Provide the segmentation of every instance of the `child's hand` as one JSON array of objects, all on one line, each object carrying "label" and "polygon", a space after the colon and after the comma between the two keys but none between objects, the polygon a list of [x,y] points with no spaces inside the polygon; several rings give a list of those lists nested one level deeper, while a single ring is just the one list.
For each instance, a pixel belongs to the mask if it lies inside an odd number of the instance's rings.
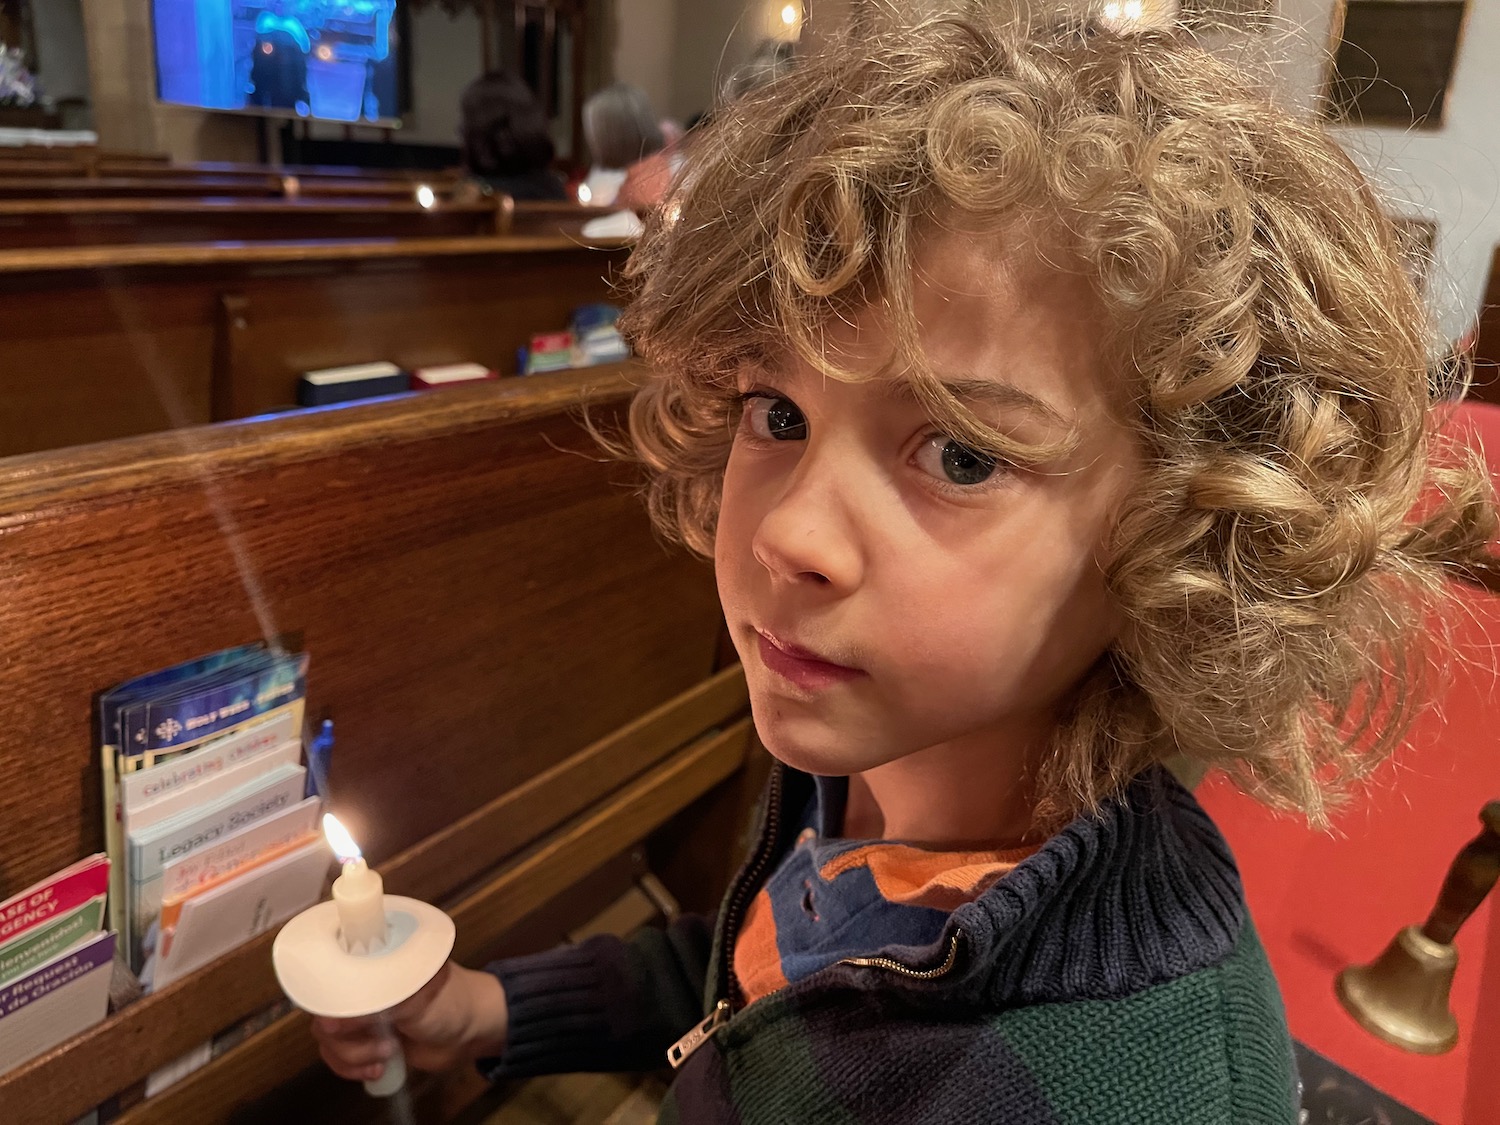
[{"label": "child's hand", "polygon": [[466,969],[449,962],[426,986],[403,1003],[380,1015],[350,1019],[314,1018],[313,1033],[325,1062],[338,1076],[363,1082],[379,1078],[393,1049],[392,1030],[399,1037],[408,1065],[423,1070],[445,1070],[461,1062],[502,1052],[508,1024],[504,991],[495,975]]}]

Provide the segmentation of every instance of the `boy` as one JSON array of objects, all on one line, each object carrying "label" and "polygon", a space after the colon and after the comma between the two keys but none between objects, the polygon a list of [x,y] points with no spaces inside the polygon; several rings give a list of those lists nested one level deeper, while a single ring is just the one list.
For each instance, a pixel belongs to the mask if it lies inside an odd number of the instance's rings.
[{"label": "boy", "polygon": [[[864,32],[726,111],[690,154],[687,174],[632,256],[629,332],[656,374],[632,404],[633,447],[653,474],[648,499],[656,523],[714,560],[727,623],[744,664],[758,735],[776,759],[757,844],[719,916],[467,970],[452,966],[392,1018],[414,1065],[438,1067],[473,1057],[493,1076],[677,1065],[662,1120],[768,1122],[1295,1122],[1297,1085],[1280,999],[1245,909],[1234,862],[1210,821],[1161,765],[1173,757],[1228,770],[1258,795],[1321,820],[1326,797],[1397,743],[1410,707],[1422,608],[1445,566],[1475,559],[1495,529],[1487,483],[1471,465],[1430,466],[1426,319],[1371,191],[1331,139],[1278,110],[1239,73],[1183,41],[1073,27],[1029,32],[971,18]],[[378,1074],[386,1046],[370,1022],[318,1021],[324,1058],[346,1078]]]}]

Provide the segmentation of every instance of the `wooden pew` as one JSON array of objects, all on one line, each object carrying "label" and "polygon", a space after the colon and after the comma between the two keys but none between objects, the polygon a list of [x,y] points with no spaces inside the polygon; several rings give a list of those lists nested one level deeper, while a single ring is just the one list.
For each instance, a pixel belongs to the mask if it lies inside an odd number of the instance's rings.
[{"label": "wooden pew", "polygon": [[434,170],[396,168],[368,168],[328,165],[271,165],[237,162],[172,162],[150,157],[110,155],[100,157],[92,166],[94,173],[103,176],[154,176],[158,177],[260,175],[294,176],[301,180],[356,181],[389,181],[413,184],[427,183],[435,187],[453,185],[461,176],[456,168]]},{"label": "wooden pew", "polygon": [[0,168],[26,168],[33,165],[50,166],[63,170],[63,174],[76,174],[78,170],[87,168],[90,163],[98,159],[100,149],[92,145],[49,146],[48,145],[0,145]]},{"label": "wooden pew", "polygon": [[287,198],[310,197],[393,199],[406,200],[416,198],[419,188],[426,185],[437,199],[450,198],[456,185],[439,181],[404,180],[317,178],[306,179],[291,175],[282,176],[282,192]]},{"label": "wooden pew", "polygon": [[59,155],[45,158],[10,158],[0,151],[0,199],[68,198],[73,199],[188,195],[316,197],[411,200],[419,187],[427,186],[439,200],[452,197],[462,179],[458,170],[357,169],[322,166],[281,166],[219,162],[171,163],[152,158]]},{"label": "wooden pew", "polygon": [[515,372],[516,352],[535,333],[561,329],[577,305],[610,297],[610,277],[625,260],[623,245],[592,247],[557,237],[112,246],[0,251],[0,339],[5,340],[5,365],[0,377],[0,455],[43,450],[291,408],[301,371],[386,358],[406,368],[471,359],[507,374]]},{"label": "wooden pew", "polygon": [[0,199],[86,199],[156,197],[160,196],[311,197],[411,200],[424,185],[440,200],[452,197],[458,184],[440,173],[429,179],[399,176],[330,176],[264,168],[258,170],[193,172],[178,167],[119,169],[106,176],[88,168],[35,161],[0,164]]},{"label": "wooden pew", "polygon": [[85,168],[98,165],[101,161],[123,161],[144,165],[158,166],[172,163],[167,153],[129,152],[101,148],[96,144],[44,145],[37,144],[0,145],[0,163],[25,160],[66,161],[75,166]]},{"label": "wooden pew", "polygon": [[40,156],[27,156],[18,158],[12,154],[12,150],[0,149],[0,178],[28,177],[49,178],[76,176],[87,174],[87,165],[64,157]]},{"label": "wooden pew", "polygon": [[598,207],[569,202],[533,201],[513,201],[502,210],[501,232],[516,235],[559,235],[572,238],[581,238],[583,225],[592,219],[610,215],[615,209]]},{"label": "wooden pew", "polygon": [[206,196],[275,197],[284,194],[281,177],[267,174],[249,177],[231,176],[177,178],[141,177],[37,176],[11,175],[0,177],[0,199],[98,199],[116,197]]},{"label": "wooden pew", "polygon": [[365,198],[344,200],[317,196],[299,199],[153,198],[0,200],[0,249],[75,245],[351,238],[466,237],[498,234],[500,210],[493,199],[470,203],[439,203],[427,209],[412,201]]},{"label": "wooden pew", "polygon": [[317,165],[276,165],[236,162],[174,162],[162,155],[104,153],[58,149],[27,150],[0,148],[0,176],[123,178],[154,178],[163,180],[277,178],[293,177],[304,182],[356,183],[429,184],[435,189],[454,186],[462,176],[457,168],[428,170],[395,168],[369,168]]},{"label": "wooden pew", "polygon": [[[30,143],[16,145],[10,144],[0,145],[0,158],[9,159],[60,159],[65,157],[80,160],[97,155],[101,151],[96,144],[62,145],[47,145]],[[142,154],[144,158],[150,158],[148,154]]]},{"label": "wooden pew", "polygon": [[581,241],[584,223],[610,213],[608,209],[565,203],[512,201],[503,196],[466,201],[440,200],[428,208],[412,200],[366,195],[343,198],[313,194],[289,198],[200,197],[77,199],[0,199],[0,250],[80,245],[348,238],[463,237],[487,235],[560,236]]},{"label": "wooden pew", "polygon": [[[0,533],[6,544],[0,624],[0,892],[16,889],[101,846],[101,796],[90,722],[93,693],[131,675],[271,632],[299,634],[310,655],[309,716],[335,718],[338,736],[330,778],[335,807],[355,828],[389,890],[442,904],[458,922],[458,958],[476,964],[496,948],[538,948],[553,935],[515,929],[571,885],[602,871],[675,814],[736,784],[749,746],[744,685],[737,668],[711,673],[721,624],[709,569],[658,543],[620,466],[602,462],[575,418],[580,404],[615,422],[632,381],[626,372],[596,369],[138,438],[0,462]],[[278,1000],[266,935],[0,1079],[0,1119],[33,1125],[68,1122],[217,1032]],[[317,1067],[292,1080],[317,1058],[303,1016],[290,1014],[123,1118],[124,1123],[349,1122],[385,1109]],[[609,899],[571,903],[587,918]],[[280,1087],[283,1100],[274,1111],[261,1101]],[[722,825],[717,844],[728,855],[730,824]]]}]

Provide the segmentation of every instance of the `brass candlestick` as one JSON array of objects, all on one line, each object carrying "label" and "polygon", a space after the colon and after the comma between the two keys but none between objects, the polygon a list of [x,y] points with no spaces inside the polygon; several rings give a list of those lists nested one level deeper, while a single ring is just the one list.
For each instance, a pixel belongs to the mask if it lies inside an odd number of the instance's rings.
[{"label": "brass candlestick", "polygon": [[1500,876],[1500,802],[1489,802],[1479,814],[1483,830],[1458,853],[1449,869],[1435,905],[1424,925],[1405,927],[1372,964],[1345,968],[1336,979],[1336,992],[1343,1006],[1367,1031],[1394,1045],[1420,1054],[1441,1054],[1455,1047],[1460,1031],[1448,1002],[1458,956],[1452,942],[1462,925],[1477,909]]}]

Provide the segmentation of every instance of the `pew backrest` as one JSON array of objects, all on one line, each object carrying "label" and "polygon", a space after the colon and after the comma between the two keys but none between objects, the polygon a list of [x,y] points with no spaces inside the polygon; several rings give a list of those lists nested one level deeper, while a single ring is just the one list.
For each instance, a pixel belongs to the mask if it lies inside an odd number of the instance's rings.
[{"label": "pew backrest", "polygon": [[576,306],[606,299],[627,250],[620,244],[591,247],[566,238],[472,238],[102,246],[0,251],[0,339],[5,341],[5,367],[0,373],[0,455],[49,449],[291,408],[301,371],[385,359],[406,368],[460,361],[478,361],[505,375],[517,371],[517,351],[536,333],[561,330]]},{"label": "pew backrest", "polygon": [[[0,892],[13,891],[101,847],[103,814],[91,719],[93,694],[137,673],[265,635],[295,636],[310,654],[309,716],[334,718],[338,734],[330,780],[334,804],[355,827],[390,889],[444,904],[460,922],[460,958],[473,958],[528,912],[629,846],[740,766],[747,744],[743,680],[734,669],[710,678],[721,625],[709,569],[663,546],[650,530],[625,468],[602,460],[577,418],[585,403],[600,421],[615,422],[638,372],[624,368],[574,372],[194,429],[0,461],[0,701]],[[69,1044],[0,1079],[5,1120],[64,1123],[276,997],[267,936],[122,1011]],[[314,1059],[304,1020],[291,1015],[171,1092],[129,1111],[126,1122],[216,1122]]]},{"label": "pew backrest", "polygon": [[80,245],[150,244],[189,242],[438,237],[475,237],[499,233],[500,208],[493,199],[464,203],[443,202],[427,208],[410,199],[308,197],[294,199],[193,197],[82,199],[0,199],[0,250]]}]

